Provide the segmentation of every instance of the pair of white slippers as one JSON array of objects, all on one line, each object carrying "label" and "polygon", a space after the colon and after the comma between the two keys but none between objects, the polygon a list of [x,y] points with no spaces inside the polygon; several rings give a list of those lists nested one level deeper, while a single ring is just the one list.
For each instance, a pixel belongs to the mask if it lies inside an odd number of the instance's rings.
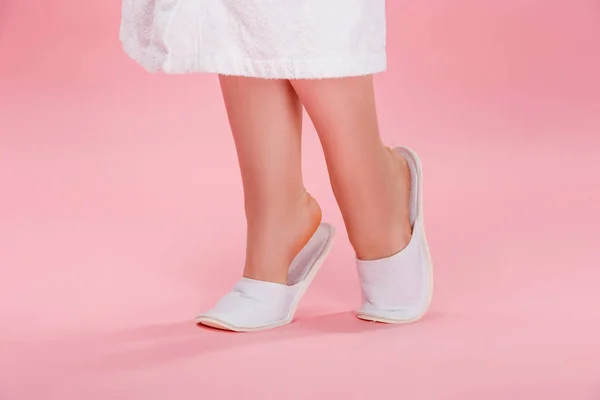
[{"label": "pair of white slippers", "polygon": [[[417,156],[412,150],[405,148],[397,148],[393,150],[403,156],[408,163],[411,172],[410,217],[413,230],[409,244],[400,252],[388,258],[367,261],[357,260],[357,268],[362,291],[363,303],[356,316],[367,321],[398,324],[414,322],[420,319],[427,311],[431,301],[433,289],[433,275],[431,258],[425,234],[423,219],[422,172],[421,164]],[[233,290],[220,299],[214,308],[196,318],[196,323],[215,328],[239,332],[259,331],[279,327],[291,323],[300,300],[306,291],[332,247],[335,229],[330,225],[323,222],[302,250],[297,255],[290,266],[287,285],[244,278],[238,281]]]}]

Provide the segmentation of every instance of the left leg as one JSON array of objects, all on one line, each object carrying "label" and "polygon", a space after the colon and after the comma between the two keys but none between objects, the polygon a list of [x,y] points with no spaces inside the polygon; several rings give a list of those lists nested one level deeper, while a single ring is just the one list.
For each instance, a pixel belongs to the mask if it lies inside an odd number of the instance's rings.
[{"label": "left leg", "polygon": [[[223,296],[212,309],[196,318],[197,323],[217,328],[236,331],[250,331],[268,329],[290,323],[300,298],[316,272],[324,254],[330,246],[333,233],[329,227],[318,232],[321,220],[321,211],[316,201],[305,191],[302,179],[300,158],[302,107],[288,80],[265,80],[250,78],[224,76],[220,78],[227,112],[236,146],[243,183],[247,226],[246,260],[243,278],[238,281],[233,290]],[[307,251],[296,257],[303,249]]]},{"label": "left leg", "polygon": [[288,269],[293,259],[309,240],[321,222],[321,211],[319,205],[305,190],[302,177],[301,160],[302,105],[288,80],[268,80],[238,77],[220,76],[221,87],[237,151],[244,189],[245,208],[247,221],[247,240],[244,276],[259,280],[287,284]]}]

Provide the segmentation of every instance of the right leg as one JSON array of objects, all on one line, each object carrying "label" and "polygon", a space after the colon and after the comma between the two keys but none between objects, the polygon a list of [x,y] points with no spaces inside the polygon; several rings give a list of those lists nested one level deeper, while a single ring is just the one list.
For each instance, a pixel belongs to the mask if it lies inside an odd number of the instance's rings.
[{"label": "right leg", "polygon": [[385,147],[380,139],[377,121],[372,76],[304,81],[293,81],[294,87],[316,126],[325,154],[333,190],[343,215],[349,237],[357,256],[357,270],[361,286],[363,302],[356,316],[361,319],[389,323],[407,323],[416,321],[424,315],[430,304],[433,287],[432,265],[422,223],[421,208],[422,197],[420,164],[415,154],[410,150],[403,148],[393,151]]},{"label": "right leg", "polygon": [[288,269],[294,257],[306,244],[321,223],[321,211],[316,201],[304,190],[301,169],[301,146],[302,106],[288,80],[267,80],[241,77],[221,76],[220,81],[226,108],[237,151],[243,184],[247,225],[246,259],[244,276],[252,279],[286,284],[288,275]]},{"label": "right leg", "polygon": [[384,146],[379,135],[372,76],[353,78],[291,81],[315,125],[324,151],[333,190],[342,213],[349,238],[359,260],[373,260],[387,257],[399,252],[408,244],[411,236],[411,229],[409,213],[410,173],[405,160]]}]

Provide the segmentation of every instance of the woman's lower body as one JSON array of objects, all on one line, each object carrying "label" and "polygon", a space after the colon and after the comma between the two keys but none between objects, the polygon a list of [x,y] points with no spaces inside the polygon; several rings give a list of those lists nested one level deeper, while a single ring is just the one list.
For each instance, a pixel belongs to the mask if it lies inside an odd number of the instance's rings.
[{"label": "woman's lower body", "polygon": [[[429,254],[425,245],[409,260],[400,261],[414,235],[415,219],[411,212],[411,158],[385,147],[379,135],[372,75],[386,68],[385,33],[385,0],[260,0],[123,0],[123,18],[121,37],[126,52],[149,71],[172,73],[208,72],[218,74],[239,160],[244,188],[247,228],[246,263],[242,285],[199,321],[208,325],[235,330],[250,330],[279,326],[292,319],[269,316],[269,311],[259,312],[255,318],[266,321],[251,321],[261,303],[283,303],[295,307],[298,293],[284,293],[290,286],[290,267],[321,232],[321,210],[317,202],[305,189],[301,171],[302,110],[306,109],[317,130],[324,151],[332,187],[343,216],[350,241],[355,251],[363,286],[364,302],[371,304],[375,298],[385,312],[407,307],[406,298],[423,298],[421,291],[431,291]],[[407,322],[421,317],[429,303],[429,296],[418,315],[397,320],[377,316],[377,306],[369,319],[390,322]],[[381,271],[392,280],[396,276],[416,282],[381,282]],[[412,293],[380,294],[406,290]],[[276,296],[290,297],[287,304]],[[323,262],[318,256],[311,263]],[[376,272],[378,259],[382,267]],[[407,267],[397,263],[416,264]]]}]

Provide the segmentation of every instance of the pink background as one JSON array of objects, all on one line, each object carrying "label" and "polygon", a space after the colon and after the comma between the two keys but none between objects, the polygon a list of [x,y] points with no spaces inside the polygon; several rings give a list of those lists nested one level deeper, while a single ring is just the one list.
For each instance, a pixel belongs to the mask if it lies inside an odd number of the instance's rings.
[{"label": "pink background", "polygon": [[244,227],[240,179],[216,80],[214,76],[151,76],[125,57],[118,42],[119,2],[60,0],[0,1],[0,399],[185,399],[190,398],[327,399],[339,396],[348,399],[600,399],[600,272],[597,246],[600,213],[600,4],[595,0],[389,0],[389,71],[377,78],[382,129],[389,144],[411,145],[421,153],[426,169],[426,214],[438,282],[430,315],[417,325],[393,327],[364,323],[352,317],[360,299],[352,256],[328,182],[316,134],[307,122],[305,145],[307,186],[324,206],[326,219],[341,228],[336,247],[299,309],[297,321],[289,327],[259,334],[225,334],[196,328],[191,319],[225,292],[240,275],[243,261]]}]

